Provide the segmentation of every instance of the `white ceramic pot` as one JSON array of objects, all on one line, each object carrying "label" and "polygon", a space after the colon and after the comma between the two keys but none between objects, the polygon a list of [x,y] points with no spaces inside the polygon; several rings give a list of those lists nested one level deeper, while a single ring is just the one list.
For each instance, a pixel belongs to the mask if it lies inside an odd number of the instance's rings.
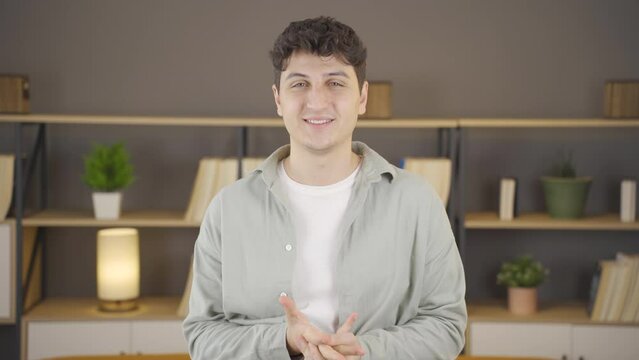
[{"label": "white ceramic pot", "polygon": [[121,192],[93,192],[93,198],[94,212],[96,219],[118,219],[120,215],[121,201],[122,196]]}]

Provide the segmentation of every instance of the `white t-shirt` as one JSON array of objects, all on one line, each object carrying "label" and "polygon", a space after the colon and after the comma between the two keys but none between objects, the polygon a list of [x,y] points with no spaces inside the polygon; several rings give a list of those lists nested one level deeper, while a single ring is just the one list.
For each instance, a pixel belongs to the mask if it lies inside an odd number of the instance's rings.
[{"label": "white t-shirt", "polygon": [[341,245],[337,232],[347,206],[351,193],[355,178],[359,170],[359,166],[349,177],[334,184],[323,186],[314,186],[306,185],[296,182],[287,175],[282,162],[278,165],[278,174],[284,185],[290,202],[297,243],[297,254],[292,283],[293,298],[299,310],[307,316],[310,322],[322,330],[328,332],[335,332],[339,326],[337,313],[338,307],[338,299],[335,284],[337,254]]}]

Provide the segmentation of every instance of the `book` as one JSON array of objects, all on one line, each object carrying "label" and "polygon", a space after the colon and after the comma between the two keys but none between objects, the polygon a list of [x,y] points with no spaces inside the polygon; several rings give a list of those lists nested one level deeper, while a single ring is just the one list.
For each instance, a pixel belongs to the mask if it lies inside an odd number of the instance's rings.
[{"label": "book", "polygon": [[12,199],[14,179],[14,155],[4,154],[0,154],[0,221],[4,220],[8,213]]},{"label": "book", "polygon": [[620,200],[620,218],[622,222],[634,222],[636,218],[636,181],[629,179],[625,179],[621,181]]},{"label": "book", "polygon": [[603,260],[599,262],[599,266],[597,271],[599,274],[599,278],[596,291],[595,292],[596,294],[593,306],[592,305],[591,319],[595,321],[603,321],[606,309],[609,307],[609,294],[611,286],[615,261],[613,260]]},{"label": "book", "polygon": [[500,220],[504,220],[508,221],[513,219],[515,215],[516,187],[516,178],[502,178],[500,182],[499,210],[499,216]]},{"label": "book", "polygon": [[446,205],[448,201],[451,185],[452,163],[450,159],[446,158],[426,158],[408,157],[403,159],[401,165],[405,170],[418,175],[432,185],[442,202]]},{"label": "book", "polygon": [[628,290],[625,297],[623,306],[620,317],[618,320],[624,322],[628,322],[639,321],[639,319],[635,320],[635,315],[639,309],[639,254],[635,254],[617,253],[617,260],[628,263],[630,267],[630,272]]},{"label": "book", "polygon": [[[214,196],[223,188],[235,182],[238,178],[238,162],[237,158],[227,158],[205,157],[200,160],[189,202],[184,218],[188,221],[201,222],[205,212]],[[249,174],[264,161],[264,158],[242,158],[242,172],[245,176]]]},{"label": "book", "polygon": [[605,319],[607,321],[620,321],[622,312],[630,284],[631,277],[631,267],[629,263],[625,261],[617,261],[615,264],[615,274],[611,290],[609,307],[606,312]]},{"label": "book", "polygon": [[219,165],[221,160],[218,158],[204,158],[199,161],[198,168],[187,209],[185,213],[185,220],[197,222],[201,222],[204,214],[208,205],[215,194],[215,187],[217,182],[217,178],[219,174]]}]

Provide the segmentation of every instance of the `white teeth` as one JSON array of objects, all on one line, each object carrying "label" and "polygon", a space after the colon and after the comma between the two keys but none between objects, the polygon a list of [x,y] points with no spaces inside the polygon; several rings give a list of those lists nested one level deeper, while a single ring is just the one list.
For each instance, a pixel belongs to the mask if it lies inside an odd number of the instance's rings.
[{"label": "white teeth", "polygon": [[318,120],[311,120],[307,119],[306,121],[312,124],[319,125],[325,124],[330,122],[331,121],[330,119]]}]

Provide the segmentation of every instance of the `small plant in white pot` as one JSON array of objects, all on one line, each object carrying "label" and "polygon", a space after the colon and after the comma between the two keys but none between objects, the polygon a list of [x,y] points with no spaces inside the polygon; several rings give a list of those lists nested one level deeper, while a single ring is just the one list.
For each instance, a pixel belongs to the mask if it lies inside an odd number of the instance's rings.
[{"label": "small plant in white pot", "polygon": [[525,255],[508,262],[503,263],[497,277],[497,284],[508,286],[508,308],[511,313],[518,315],[529,315],[535,313],[538,307],[538,298],[537,289],[545,280],[549,272],[539,261],[535,261],[531,256]]},{"label": "small plant in white pot", "polygon": [[129,160],[129,155],[122,143],[117,143],[111,146],[101,145],[94,145],[91,153],[84,157],[84,165],[85,171],[83,177],[83,181],[94,191],[93,196],[94,214],[97,219],[118,219],[120,214],[121,202],[122,197],[121,190],[130,185],[135,179],[133,174],[134,170]]}]

